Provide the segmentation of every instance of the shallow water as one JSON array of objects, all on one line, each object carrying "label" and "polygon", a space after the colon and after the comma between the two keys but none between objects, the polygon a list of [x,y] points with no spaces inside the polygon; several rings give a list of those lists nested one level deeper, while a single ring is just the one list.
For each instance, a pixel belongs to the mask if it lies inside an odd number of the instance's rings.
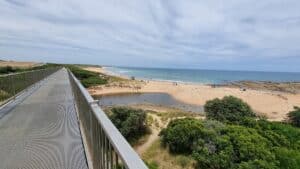
[{"label": "shallow water", "polygon": [[149,104],[161,106],[165,106],[167,107],[179,109],[185,111],[193,112],[198,113],[202,113],[203,111],[203,106],[194,105],[185,103],[177,100],[170,95],[169,94],[161,93],[132,93],[128,94],[116,94],[112,95],[100,96],[95,97],[95,98],[100,100],[100,106],[119,106],[132,105],[145,104]]}]

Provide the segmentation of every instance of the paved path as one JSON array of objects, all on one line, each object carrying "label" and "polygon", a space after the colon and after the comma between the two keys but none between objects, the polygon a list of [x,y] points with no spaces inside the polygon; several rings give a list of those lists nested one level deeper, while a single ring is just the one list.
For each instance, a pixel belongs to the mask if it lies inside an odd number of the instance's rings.
[{"label": "paved path", "polygon": [[87,165],[77,120],[71,88],[66,70],[62,69],[48,78],[46,82],[31,95],[0,119],[0,169],[88,169]]}]

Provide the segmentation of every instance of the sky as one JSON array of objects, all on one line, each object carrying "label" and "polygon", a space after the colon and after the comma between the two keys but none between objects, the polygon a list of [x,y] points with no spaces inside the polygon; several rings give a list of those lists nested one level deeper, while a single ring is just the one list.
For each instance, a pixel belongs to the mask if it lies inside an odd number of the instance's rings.
[{"label": "sky", "polygon": [[0,0],[0,59],[29,61],[90,64],[147,67],[189,68],[206,69],[246,70],[280,71],[300,72],[300,0],[294,0],[170,0],[25,0]]}]

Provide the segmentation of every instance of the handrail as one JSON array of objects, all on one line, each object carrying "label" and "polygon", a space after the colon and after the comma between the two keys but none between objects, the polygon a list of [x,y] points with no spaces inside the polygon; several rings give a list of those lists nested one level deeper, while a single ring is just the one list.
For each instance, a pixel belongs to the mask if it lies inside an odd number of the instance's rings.
[{"label": "handrail", "polygon": [[32,70],[27,70],[19,72],[9,73],[4,74],[0,74],[0,77],[5,77],[14,75],[23,74],[29,73],[32,72],[43,71],[49,69],[57,68],[58,67],[55,67],[51,68],[47,68]]},{"label": "handrail", "polygon": [[30,86],[43,79],[49,75],[57,71],[61,67],[54,67],[56,68],[51,68],[36,70],[29,71],[17,73],[1,75],[0,78],[0,102],[9,100],[9,98],[13,98],[19,93]]},{"label": "handrail", "polygon": [[68,69],[70,81],[72,86],[78,112],[80,122],[85,134],[89,150],[91,157],[92,157],[93,169],[113,169],[122,167],[128,169],[146,169],[148,168],[115,126],[97,104],[80,82]]}]

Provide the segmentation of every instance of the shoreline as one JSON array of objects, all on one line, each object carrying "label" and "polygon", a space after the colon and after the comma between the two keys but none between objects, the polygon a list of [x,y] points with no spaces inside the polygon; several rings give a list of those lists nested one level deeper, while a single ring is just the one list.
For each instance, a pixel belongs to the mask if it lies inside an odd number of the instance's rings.
[{"label": "shoreline", "polygon": [[[207,100],[210,100],[216,98],[221,98],[225,96],[231,95],[240,98],[249,104],[258,115],[262,115],[266,116],[269,120],[276,121],[281,121],[285,119],[288,112],[292,110],[294,106],[300,105],[300,93],[294,94],[285,92],[277,91],[264,90],[248,89],[244,91],[237,87],[231,86],[216,86],[204,84],[193,84],[168,82],[164,81],[148,80],[131,80],[122,76],[112,75],[126,80],[120,82],[107,85],[103,86],[98,86],[92,87],[88,89],[91,95],[119,94],[130,93],[167,93],[175,99],[188,104],[199,105],[203,106]],[[90,67],[84,69],[101,73],[112,76],[106,69],[100,68]]]},{"label": "shoreline", "polygon": [[[135,80],[140,81],[148,81],[165,82],[174,83],[183,84],[200,85],[205,85],[209,86],[214,85],[220,85],[218,84],[214,84],[198,82],[191,82],[175,80],[171,80],[157,79],[152,79],[135,77],[134,75]],[[107,75],[120,77],[125,79],[130,80],[131,78],[132,77],[122,74],[113,72],[109,70],[106,69],[109,67],[102,67],[102,68],[104,71],[102,73]]]},{"label": "shoreline", "polygon": [[[113,68],[113,66],[104,66],[102,67],[103,71],[102,73],[112,76],[115,76],[124,78],[129,80],[132,78],[130,77],[135,77],[135,80],[151,81],[166,82],[174,82],[184,84],[192,84],[199,85],[218,86],[222,86],[220,87],[226,86],[230,86],[235,84],[239,84],[243,82],[264,83],[283,84],[288,84],[293,83],[300,84],[300,81],[279,81],[261,80],[248,80],[230,81],[222,83],[213,83],[195,82],[189,81],[171,80],[160,79],[150,78],[142,78],[134,76],[130,76],[123,74],[114,72],[110,70],[107,69],[109,68]],[[277,72],[280,73],[300,73],[300,72]],[[274,73],[278,73],[276,72],[271,72]]]}]

